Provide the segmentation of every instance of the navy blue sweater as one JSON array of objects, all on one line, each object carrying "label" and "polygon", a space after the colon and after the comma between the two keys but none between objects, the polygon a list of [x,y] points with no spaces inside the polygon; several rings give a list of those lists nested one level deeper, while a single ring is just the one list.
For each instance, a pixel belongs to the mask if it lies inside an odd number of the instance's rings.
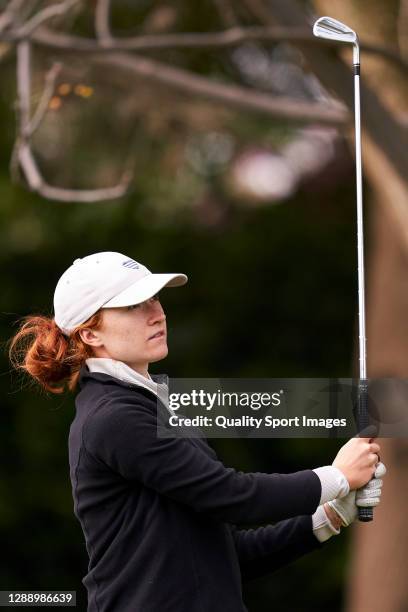
[{"label": "navy blue sweater", "polygon": [[[242,473],[224,466],[204,439],[188,439],[182,436],[161,438],[157,434],[157,427],[165,426],[167,410],[150,391],[101,373],[92,373],[84,366],[81,371],[79,392],[76,398],[76,415],[70,428],[69,443],[70,472],[75,512],[84,532],[89,561],[88,573],[83,580],[88,592],[88,612],[242,612],[246,610],[242,597],[242,581],[270,572],[321,546],[313,534],[311,515],[317,508],[321,493],[320,479],[311,469],[291,474]],[[278,524],[244,530],[236,526],[269,522]]]}]

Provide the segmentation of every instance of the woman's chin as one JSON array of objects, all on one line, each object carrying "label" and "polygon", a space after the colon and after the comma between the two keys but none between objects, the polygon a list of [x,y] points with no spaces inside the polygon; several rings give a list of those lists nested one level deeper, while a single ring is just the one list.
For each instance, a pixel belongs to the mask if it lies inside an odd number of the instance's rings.
[{"label": "woman's chin", "polygon": [[168,349],[167,344],[157,348],[152,354],[149,360],[150,364],[161,360],[168,356]]}]

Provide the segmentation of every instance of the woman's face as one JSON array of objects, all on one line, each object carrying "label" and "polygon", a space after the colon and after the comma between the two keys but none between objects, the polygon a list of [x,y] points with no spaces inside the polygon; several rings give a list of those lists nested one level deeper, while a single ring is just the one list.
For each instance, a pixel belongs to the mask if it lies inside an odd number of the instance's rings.
[{"label": "woman's face", "polygon": [[146,375],[149,363],[156,362],[167,356],[168,352],[167,341],[166,317],[157,295],[140,304],[127,307],[102,309],[102,325],[96,330],[92,330],[99,344],[91,343],[96,357],[106,357],[122,361],[139,373]]}]

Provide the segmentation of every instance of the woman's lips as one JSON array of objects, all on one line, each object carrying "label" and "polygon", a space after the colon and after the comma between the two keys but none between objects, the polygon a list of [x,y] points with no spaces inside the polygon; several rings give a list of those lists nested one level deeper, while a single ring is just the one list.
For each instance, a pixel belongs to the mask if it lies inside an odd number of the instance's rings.
[{"label": "woman's lips", "polygon": [[158,338],[163,338],[165,336],[165,332],[162,330],[158,332],[152,336],[148,338],[148,341],[153,340],[160,339]]}]

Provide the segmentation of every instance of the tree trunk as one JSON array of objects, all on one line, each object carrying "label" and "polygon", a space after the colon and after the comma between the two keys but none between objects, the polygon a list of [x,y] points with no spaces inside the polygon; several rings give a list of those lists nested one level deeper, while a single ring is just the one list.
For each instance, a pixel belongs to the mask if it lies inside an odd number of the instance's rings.
[{"label": "tree trunk", "polygon": [[[347,610],[351,612],[402,612],[408,610],[408,584],[406,578],[408,559],[408,532],[406,528],[406,510],[408,502],[408,490],[405,483],[408,466],[408,445],[404,439],[381,439],[380,443],[382,448],[381,459],[386,464],[388,472],[385,478],[381,504],[374,512],[374,521],[370,524],[354,524],[351,564],[348,574]],[[408,378],[408,255],[399,238],[400,234],[391,216],[382,203],[372,202],[371,250],[368,265],[369,269],[368,316],[367,327],[368,371],[370,377],[395,377]]]}]

